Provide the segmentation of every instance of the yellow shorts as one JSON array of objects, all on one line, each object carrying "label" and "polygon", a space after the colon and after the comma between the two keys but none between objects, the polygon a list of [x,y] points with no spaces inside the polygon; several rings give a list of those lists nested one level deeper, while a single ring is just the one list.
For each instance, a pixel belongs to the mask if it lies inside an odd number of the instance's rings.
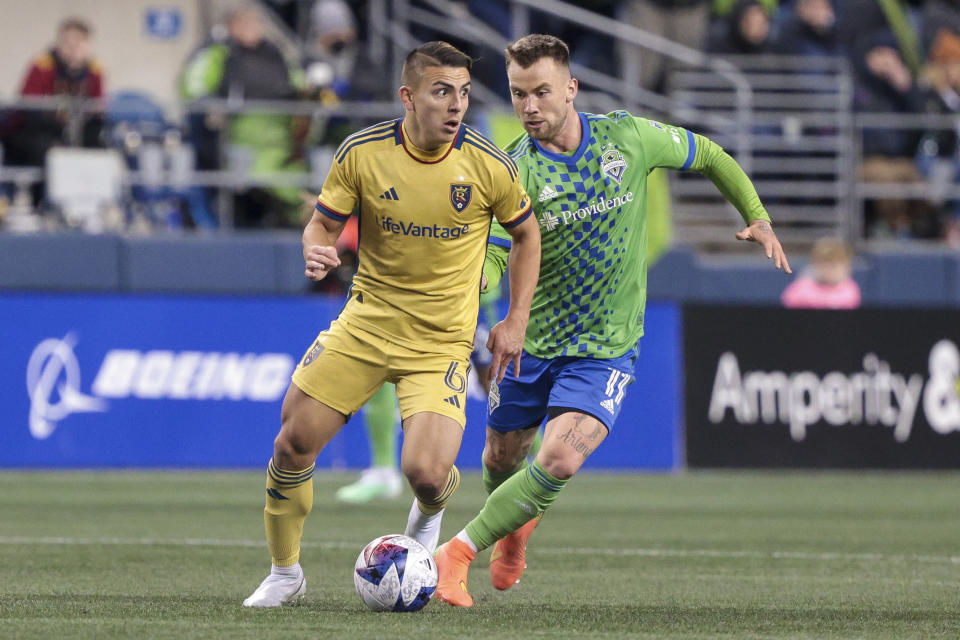
[{"label": "yellow shorts", "polygon": [[328,330],[321,332],[299,363],[292,376],[294,384],[308,395],[347,416],[355,414],[386,381],[395,383],[402,420],[425,410],[452,418],[464,428],[466,422],[465,409],[469,354],[459,356],[419,352],[386,340],[362,329],[336,320]]}]

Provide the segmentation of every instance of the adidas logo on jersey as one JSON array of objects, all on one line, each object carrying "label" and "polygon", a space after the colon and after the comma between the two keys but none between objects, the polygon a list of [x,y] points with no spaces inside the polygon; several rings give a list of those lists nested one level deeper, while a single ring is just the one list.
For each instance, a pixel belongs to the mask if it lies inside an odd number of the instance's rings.
[{"label": "adidas logo on jersey", "polygon": [[539,196],[538,201],[543,202],[547,200],[552,199],[560,195],[550,184],[544,185],[544,187]]},{"label": "adidas logo on jersey", "polygon": [[393,200],[399,200],[399,197],[394,187],[392,187],[379,196],[380,199]]},{"label": "adidas logo on jersey", "polygon": [[444,401],[458,408],[461,408],[461,404],[458,396],[454,395],[444,399]]},{"label": "adidas logo on jersey", "polygon": [[602,401],[601,400],[600,404],[603,408],[607,409],[611,414],[615,414],[614,401],[611,399],[606,399]]}]

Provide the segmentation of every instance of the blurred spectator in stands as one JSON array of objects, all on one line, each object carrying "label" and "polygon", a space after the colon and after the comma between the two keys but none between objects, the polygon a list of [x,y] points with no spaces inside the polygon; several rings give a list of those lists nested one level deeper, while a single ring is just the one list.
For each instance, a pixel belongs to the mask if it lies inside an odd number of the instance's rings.
[{"label": "blurred spectator in stands", "polygon": [[[960,123],[953,128],[939,129],[927,132],[919,144],[917,155],[917,165],[920,172],[931,184],[931,199],[936,205],[946,206],[946,215],[942,230],[947,241],[953,248],[960,248],[960,201],[948,198],[945,193],[960,183]],[[938,31],[930,49],[928,62],[924,70],[923,79],[929,87],[927,111],[934,114],[960,114],[960,35],[950,28],[944,27]]]},{"label": "blurred spectator in stands", "polygon": [[[923,95],[901,55],[892,34],[884,29],[862,37],[854,46],[854,70],[855,76],[854,109],[859,112],[915,114],[923,111]],[[863,151],[865,156],[878,154],[889,157],[904,157],[912,155],[916,147],[917,137],[913,131],[890,129],[866,129],[864,134]]]},{"label": "blurred spectator in stands", "polygon": [[[304,77],[302,70],[285,59],[277,46],[265,39],[260,15],[255,8],[245,7],[231,12],[227,18],[228,38],[222,42],[215,42],[195,53],[188,61],[182,75],[181,88],[185,98],[218,97],[239,105],[245,100],[295,101],[302,96]],[[253,174],[306,171],[303,156],[303,138],[306,131],[306,119],[273,111],[245,111],[227,116],[224,128],[228,147],[225,155],[230,168]],[[234,220],[237,227],[283,227],[298,228],[302,226],[302,200],[296,187],[256,187],[243,192],[234,199]],[[197,154],[208,161],[217,154],[208,149]],[[205,122],[208,126],[217,119],[208,117]]]},{"label": "blurred spectator in stands", "polygon": [[838,35],[840,42],[849,48],[851,55],[855,55],[854,46],[863,34],[870,34],[885,31],[890,34],[890,46],[895,49],[903,62],[914,77],[919,73],[922,57],[918,34],[913,24],[916,20],[916,6],[922,5],[923,0],[844,0],[836,5],[838,16]]},{"label": "blurred spectator in stands", "polygon": [[861,302],[861,292],[859,286],[852,277],[852,252],[848,244],[837,238],[821,238],[815,242],[811,252],[811,261],[808,269],[801,273],[781,294],[781,303],[788,308],[825,309],[854,309],[859,307]]},{"label": "blurred spectator in stands", "polygon": [[355,17],[344,0],[317,0],[310,10],[310,44],[311,62],[308,68],[308,78],[313,85],[325,88],[333,93],[334,97],[344,99],[351,93],[355,69],[359,55]]},{"label": "blurred spectator in stands", "polygon": [[[738,1],[736,0],[712,0],[712,13],[715,18],[724,18],[730,15]],[[761,2],[767,10],[768,15],[775,15],[778,10],[779,0],[761,0]]]},{"label": "blurred spectator in stands", "polygon": [[[89,105],[83,105],[84,99],[102,99],[104,81],[102,67],[92,56],[91,42],[91,26],[80,18],[66,18],[58,27],[55,44],[32,61],[19,94],[24,98],[57,97],[56,109],[19,110],[10,115],[3,125],[2,137],[5,153],[5,164],[15,166],[43,166],[47,152],[52,147],[60,145],[93,147],[102,145],[103,119],[101,110],[88,111]],[[32,190],[34,206],[43,198],[43,184],[35,184]]]},{"label": "blurred spectator in stands", "polygon": [[[620,6],[620,18],[625,23],[656,34],[698,50],[705,48],[710,11],[709,0],[626,0]],[[670,75],[669,60],[652,51],[620,41],[619,52],[623,78],[630,82],[637,82],[646,89],[665,92]]]},{"label": "blurred spectator in stands", "polygon": [[921,32],[923,50],[927,52],[928,62],[936,40],[943,29],[950,31],[955,34],[960,34],[960,0],[929,0],[925,3],[921,16],[922,27]]},{"label": "blurred spectator in stands", "polygon": [[773,53],[771,34],[771,18],[767,8],[761,0],[738,0],[720,25],[711,32],[707,48],[714,53],[735,55]]},{"label": "blurred spectator in stands", "polygon": [[[912,115],[922,113],[924,109],[924,96],[901,55],[895,38],[889,29],[884,29],[864,35],[855,43],[853,51],[854,79],[854,110],[863,113],[872,113]],[[862,134],[863,165],[860,170],[862,181],[876,183],[916,183],[921,181],[913,158],[921,135],[917,130],[891,128],[865,127]],[[866,226],[870,236],[898,238],[928,237],[937,233],[929,225],[935,220],[929,207],[900,198],[896,199],[881,198],[867,202],[867,215]]]},{"label": "blurred spectator in stands", "polygon": [[840,55],[842,50],[838,36],[833,0],[796,0],[792,12],[786,17],[778,35],[776,45],[777,52],[786,55],[811,56],[816,55]]},{"label": "blurred spectator in stands", "polygon": [[[308,46],[309,56],[306,75],[313,97],[324,105],[333,107],[342,101],[392,100],[392,87],[382,81],[382,77],[369,71],[377,66],[368,59],[365,48],[359,40],[356,18],[348,4],[342,0],[317,0],[311,8]],[[311,123],[310,144],[336,147],[346,136],[383,119],[360,116],[347,118],[340,116],[329,118],[323,114],[318,114]]]}]

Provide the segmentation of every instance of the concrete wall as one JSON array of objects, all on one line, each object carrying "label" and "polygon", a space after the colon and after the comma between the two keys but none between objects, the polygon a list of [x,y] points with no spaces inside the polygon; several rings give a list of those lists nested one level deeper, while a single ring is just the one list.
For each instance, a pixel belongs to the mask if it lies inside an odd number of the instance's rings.
[{"label": "concrete wall", "polygon": [[[303,276],[300,233],[272,233],[266,232],[191,236],[132,237],[73,233],[34,235],[0,234],[0,290],[266,294],[293,294],[306,292],[307,282]],[[649,299],[728,303],[779,304],[779,295],[793,278],[773,268],[765,258],[701,258],[687,250],[673,249],[657,262],[649,273]],[[907,253],[893,250],[861,254],[857,259],[854,277],[861,287],[865,306],[960,306],[960,256],[953,252]],[[807,266],[803,258],[792,258],[795,275]]]},{"label": "concrete wall", "polygon": [[[161,2],[137,0],[0,0],[0,58],[4,61],[0,68],[0,101],[16,98],[30,60],[53,44],[58,23],[67,16],[76,16],[87,20],[94,29],[92,43],[95,54],[105,67],[106,91],[133,90],[145,92],[165,104],[176,99],[176,80],[183,62],[204,36],[200,27],[198,0],[165,0]],[[180,17],[179,33],[170,39],[151,34],[147,27],[147,13],[158,10],[171,11]]]}]

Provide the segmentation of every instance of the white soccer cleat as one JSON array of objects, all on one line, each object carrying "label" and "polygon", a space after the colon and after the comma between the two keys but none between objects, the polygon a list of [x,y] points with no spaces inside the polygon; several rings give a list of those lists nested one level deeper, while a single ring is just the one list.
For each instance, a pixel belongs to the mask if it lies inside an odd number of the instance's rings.
[{"label": "white soccer cleat", "polygon": [[301,569],[296,576],[285,576],[272,573],[266,577],[252,595],[243,601],[243,607],[279,607],[286,604],[296,604],[304,597],[306,589],[306,581]]},{"label": "white soccer cleat", "polygon": [[445,508],[433,515],[426,515],[421,512],[416,498],[414,498],[404,535],[413,538],[422,544],[432,555],[436,549],[439,538],[443,515]]}]

